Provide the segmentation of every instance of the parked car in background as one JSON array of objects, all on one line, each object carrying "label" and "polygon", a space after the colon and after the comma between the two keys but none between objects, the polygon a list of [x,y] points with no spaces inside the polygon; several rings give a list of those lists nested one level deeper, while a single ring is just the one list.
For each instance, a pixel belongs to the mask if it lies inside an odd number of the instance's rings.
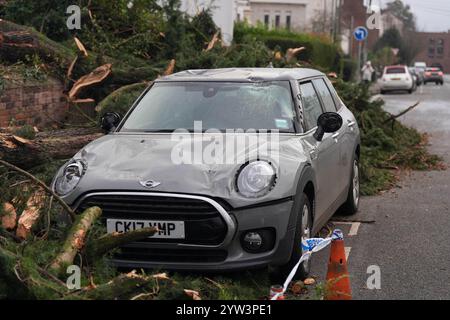
[{"label": "parked car in background", "polygon": [[416,71],[416,73],[421,75],[423,79],[425,71],[427,67],[427,66],[425,62],[416,62],[414,65],[414,67]]},{"label": "parked car in background", "polygon": [[[325,74],[311,69],[271,69],[240,69],[190,70],[157,79],[142,95],[123,119],[117,113],[107,113],[102,120],[102,127],[109,134],[87,145],[59,170],[52,184],[53,189],[78,213],[91,206],[102,207],[108,233],[123,232],[156,225],[160,231],[153,237],[124,246],[114,257],[113,264],[121,267],[225,271],[271,265],[276,271],[272,274],[288,274],[303,253],[302,240],[313,237],[327,222],[339,207],[344,208],[343,213],[352,214],[357,211],[360,197],[359,177],[360,133],[355,117],[339,97]],[[274,133],[278,142],[269,146],[277,152],[268,154],[268,143],[232,144],[222,143],[223,151],[212,139],[256,139],[267,137],[268,132]],[[220,163],[203,163],[202,157],[211,143]],[[180,148],[189,150],[184,156],[194,155],[194,162],[176,163],[172,158],[180,154]],[[306,277],[311,262],[305,261],[300,265],[298,277]],[[226,155],[226,163],[220,162],[220,155]],[[172,137],[184,127],[180,137]],[[201,121],[203,130],[194,129]]]},{"label": "parked car in background", "polygon": [[410,66],[409,71],[414,78],[417,86],[421,86],[423,83],[424,78],[423,73],[418,72],[415,67],[411,67]]},{"label": "parked car in background", "polygon": [[437,68],[441,70],[443,72],[444,72],[444,68],[443,68],[442,64],[438,63],[434,63],[429,67],[433,68]]},{"label": "parked car in background", "polygon": [[397,65],[395,66],[388,66],[384,68],[384,70],[380,85],[381,94],[391,91],[398,91],[402,90],[406,91],[411,94],[416,88],[416,84],[413,77],[409,71],[407,66],[401,65]]},{"label": "parked car in background", "polygon": [[443,85],[444,83],[444,75],[441,69],[435,67],[431,67],[426,69],[424,79],[424,84],[426,84],[430,82],[433,82],[438,85]]}]

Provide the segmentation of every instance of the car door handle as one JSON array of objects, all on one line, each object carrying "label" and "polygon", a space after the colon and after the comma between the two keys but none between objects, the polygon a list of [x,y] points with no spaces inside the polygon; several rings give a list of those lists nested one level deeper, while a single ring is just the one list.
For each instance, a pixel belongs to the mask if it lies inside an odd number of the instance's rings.
[{"label": "car door handle", "polygon": [[317,149],[318,148],[315,148],[311,149],[310,154],[312,160],[317,159],[318,154]]},{"label": "car door handle", "polygon": [[337,144],[338,142],[338,138],[340,135],[340,133],[338,132],[332,135],[333,140],[334,139]]}]

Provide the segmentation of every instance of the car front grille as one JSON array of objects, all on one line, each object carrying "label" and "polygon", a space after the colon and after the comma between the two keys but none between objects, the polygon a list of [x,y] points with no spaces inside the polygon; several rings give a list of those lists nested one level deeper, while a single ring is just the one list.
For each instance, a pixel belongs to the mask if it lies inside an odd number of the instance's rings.
[{"label": "car front grille", "polygon": [[200,250],[184,248],[186,249],[157,249],[132,246],[127,246],[120,249],[120,252],[113,257],[118,260],[123,260],[131,262],[141,262],[150,261],[153,263],[216,263],[223,262],[227,256],[227,252],[224,250]]},{"label": "car front grille", "polygon": [[90,207],[97,206],[103,210],[102,216],[104,220],[111,219],[175,221],[185,221],[185,233],[186,239],[182,240],[162,239],[147,239],[140,242],[177,243],[199,245],[216,246],[221,244],[224,240],[228,231],[228,227],[221,215],[213,205],[205,201],[199,199],[183,198],[166,196],[130,195],[102,194],[100,195],[96,194],[83,199],[77,209],[78,214],[79,213]]}]

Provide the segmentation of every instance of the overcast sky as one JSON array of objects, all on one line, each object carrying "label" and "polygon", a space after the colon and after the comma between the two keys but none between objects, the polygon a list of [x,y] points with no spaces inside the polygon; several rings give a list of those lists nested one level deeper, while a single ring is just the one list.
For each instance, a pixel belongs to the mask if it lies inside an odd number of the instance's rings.
[{"label": "overcast sky", "polygon": [[[401,0],[405,3],[410,5],[413,13],[416,15],[418,29],[421,31],[437,32],[450,30],[450,0]],[[387,0],[372,0],[375,5],[380,2],[384,4],[391,1]]]}]

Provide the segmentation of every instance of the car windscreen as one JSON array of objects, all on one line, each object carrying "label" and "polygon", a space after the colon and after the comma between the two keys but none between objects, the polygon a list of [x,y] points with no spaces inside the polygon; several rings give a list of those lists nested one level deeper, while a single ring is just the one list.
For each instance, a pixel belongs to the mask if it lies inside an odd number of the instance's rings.
[{"label": "car windscreen", "polygon": [[386,74],[405,74],[406,72],[405,68],[399,67],[398,68],[394,67],[395,68],[387,68],[386,70]]},{"label": "car windscreen", "polygon": [[178,129],[184,129],[191,131],[198,130],[199,122],[203,131],[214,129],[224,131],[228,129],[259,130],[276,130],[283,132],[295,133],[294,127],[295,111],[289,81],[277,81],[275,82],[245,83],[217,82],[158,82],[151,88],[129,115],[120,129],[121,132],[172,132]]}]

